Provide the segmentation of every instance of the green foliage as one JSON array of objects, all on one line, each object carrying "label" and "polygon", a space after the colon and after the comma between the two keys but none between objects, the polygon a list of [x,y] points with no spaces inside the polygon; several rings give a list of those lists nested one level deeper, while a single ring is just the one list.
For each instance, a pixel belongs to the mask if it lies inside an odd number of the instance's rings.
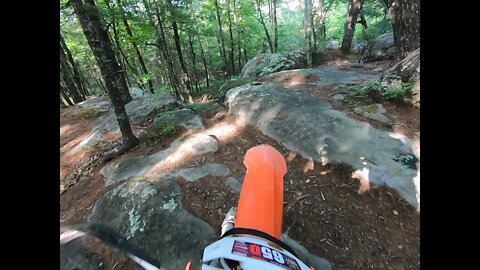
[{"label": "green foliage", "polygon": [[102,112],[96,108],[86,108],[84,109],[78,108],[74,110],[73,115],[77,117],[90,118],[96,117],[102,114]]},{"label": "green foliage", "polygon": [[193,103],[195,104],[190,104],[187,106],[191,109],[192,109],[198,113],[200,113],[208,111],[211,109],[211,104],[209,103]]},{"label": "green foliage", "polygon": [[245,84],[250,83],[254,80],[253,79],[249,79],[237,77],[231,77],[230,79],[223,84],[220,88],[218,92],[218,98],[222,101],[224,101],[226,97],[226,93],[231,89]]},{"label": "green foliage", "polygon": [[411,83],[404,83],[400,82],[387,86],[382,86],[379,82],[375,81],[371,81],[366,83],[350,86],[347,88],[351,91],[350,95],[357,98],[369,98],[373,95],[379,95],[383,97],[388,100],[401,100],[411,91],[412,87]]},{"label": "green foliage", "polygon": [[177,131],[179,130],[179,127],[172,123],[168,123],[156,128],[152,128],[146,131],[144,135],[144,137],[152,140],[155,139],[163,139],[167,138],[172,135]]}]

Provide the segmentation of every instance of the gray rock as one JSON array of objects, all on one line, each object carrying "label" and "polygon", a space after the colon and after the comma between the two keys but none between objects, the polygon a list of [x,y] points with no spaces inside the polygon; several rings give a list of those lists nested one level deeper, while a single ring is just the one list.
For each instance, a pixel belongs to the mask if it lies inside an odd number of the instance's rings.
[{"label": "gray rock", "polygon": [[[311,158],[316,161],[324,163],[336,162],[349,165],[359,171],[363,171],[370,182],[377,185],[385,185],[397,190],[404,199],[415,207],[419,206],[413,178],[417,175],[417,171],[393,160],[394,156],[411,154],[414,143],[407,138],[399,134],[377,130],[367,123],[357,121],[347,116],[342,112],[333,110],[326,101],[315,99],[301,93],[289,90],[274,84],[267,84],[258,86],[246,85],[231,89],[227,94],[226,104],[228,104],[231,114],[241,121],[257,126],[263,133],[280,142],[289,150],[299,153],[305,158]],[[361,157],[368,161],[367,165],[363,164]]]},{"label": "gray rock", "polygon": [[361,53],[361,52],[367,43],[366,41],[358,41],[356,42],[352,42],[351,47],[351,52],[356,53]]},{"label": "gray rock", "polygon": [[242,187],[243,184],[240,181],[233,177],[228,177],[226,180],[227,185],[232,189],[235,193],[240,194]]},{"label": "gray rock", "polygon": [[148,175],[152,170],[166,166],[170,166],[185,158],[218,151],[218,141],[211,136],[199,133],[201,134],[194,134],[182,137],[174,141],[169,148],[144,157],[133,157],[121,160],[116,160],[104,166],[99,172],[106,178],[106,186],[110,185],[120,180],[138,176]]},{"label": "gray rock", "polygon": [[309,252],[307,249],[291,238],[286,234],[282,234],[281,236],[281,240],[293,249],[293,250],[297,255],[300,260],[309,266],[313,266],[316,270],[331,270],[332,268],[330,263],[324,259],[321,258]]},{"label": "gray rock", "polygon": [[265,75],[271,73],[283,70],[293,69],[297,64],[283,55],[278,53],[273,54],[265,53],[256,56],[247,62],[242,69],[240,77],[245,78],[260,77]]},{"label": "gray rock", "polygon": [[151,92],[142,90],[141,88],[137,87],[130,87],[129,89],[132,99],[144,97],[154,95]]},{"label": "gray rock", "polygon": [[332,98],[335,100],[341,101],[345,99],[345,98],[343,95],[339,94],[335,94]]},{"label": "gray rock", "polygon": [[285,76],[304,75],[307,73],[312,75],[311,78],[319,78],[317,79],[309,79],[308,84],[319,86],[323,86],[333,84],[337,84],[341,83],[345,84],[354,83],[358,83],[363,81],[374,80],[378,79],[380,77],[380,73],[376,72],[366,72],[350,71],[338,70],[334,68],[328,67],[321,67],[319,68],[305,69],[287,70],[278,72],[264,76],[267,78],[274,78],[278,76]]},{"label": "gray rock", "polygon": [[369,41],[364,47],[364,51],[360,57],[359,62],[365,63],[370,62],[384,60],[393,58],[395,54],[395,47],[394,43],[393,32],[390,32],[383,34],[374,39]]},{"label": "gray rock", "polygon": [[293,51],[286,54],[285,55],[288,59],[293,61],[296,64],[291,68],[296,69],[303,68],[307,66],[307,64],[306,53],[303,51]]},{"label": "gray rock", "polygon": [[179,125],[183,127],[188,130],[201,129],[205,129],[201,119],[193,110],[189,109],[181,109],[179,110],[175,110],[161,113],[156,116],[153,123],[152,127],[155,128],[168,124],[174,124]]},{"label": "gray rock", "polygon": [[102,223],[109,226],[124,236],[133,244],[155,260],[154,264],[161,265],[162,269],[184,269],[186,263],[190,261],[195,265],[194,270],[198,268],[205,247],[216,240],[217,236],[213,228],[181,207],[183,197],[180,186],[168,176],[150,178],[146,177],[134,179],[120,185],[100,198],[94,206],[88,222]]},{"label": "gray rock", "polygon": [[[176,100],[171,94],[161,93],[154,94],[146,93],[135,98],[125,106],[127,114],[131,123],[134,121],[145,118],[152,113],[158,113],[186,107],[183,103]],[[104,134],[111,132],[120,134],[120,131],[116,117],[112,109],[109,109],[109,113],[98,118],[92,124],[92,130],[91,134],[76,146],[67,152],[66,155],[74,154],[84,148],[96,145],[103,139]],[[96,107],[101,108],[98,110],[105,110],[108,106],[105,104],[109,104],[108,97],[101,97],[97,98],[94,98],[83,103],[83,108]]]},{"label": "gray rock", "polygon": [[108,96],[101,96],[99,97],[91,97],[89,98],[85,101],[75,104],[76,108],[81,110],[96,109],[101,112],[106,112],[110,110],[112,110],[112,106],[110,100]]},{"label": "gray rock", "polygon": [[325,43],[325,49],[328,50],[335,50],[340,48],[340,45],[338,41],[334,40],[330,40]]},{"label": "gray rock", "polygon": [[101,261],[96,259],[92,256],[93,252],[89,250],[85,247],[84,242],[85,238],[81,237],[70,242],[64,246],[60,248],[60,270],[101,270],[103,269]]},{"label": "gray rock", "polygon": [[354,108],[354,113],[355,113],[369,119],[375,120],[385,124],[392,125],[393,123],[392,119],[389,116],[385,115],[385,110],[382,105],[383,104],[372,104],[370,105],[362,106]]},{"label": "gray rock", "polygon": [[190,181],[195,181],[202,178],[206,176],[227,176],[231,173],[228,167],[222,164],[207,164],[200,167],[188,168],[179,170],[175,175],[175,176],[179,177],[183,177],[185,180]]}]

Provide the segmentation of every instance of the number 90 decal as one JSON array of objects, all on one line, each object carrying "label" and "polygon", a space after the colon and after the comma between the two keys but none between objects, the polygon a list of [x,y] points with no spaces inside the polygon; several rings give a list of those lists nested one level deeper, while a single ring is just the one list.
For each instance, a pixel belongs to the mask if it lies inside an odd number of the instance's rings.
[{"label": "number 90 decal", "polygon": [[286,269],[300,269],[300,267],[295,259],[291,257],[281,253],[274,249],[268,247],[253,243],[247,242],[234,241],[232,253],[265,261],[275,264],[282,267]]}]

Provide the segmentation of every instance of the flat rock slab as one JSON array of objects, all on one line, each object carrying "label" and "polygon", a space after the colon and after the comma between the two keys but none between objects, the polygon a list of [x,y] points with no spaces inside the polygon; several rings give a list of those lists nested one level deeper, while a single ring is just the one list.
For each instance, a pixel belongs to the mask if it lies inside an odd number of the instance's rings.
[{"label": "flat rock slab", "polygon": [[106,179],[106,186],[110,185],[120,180],[136,176],[152,175],[151,173],[154,169],[161,168],[165,166],[169,166],[181,161],[185,158],[204,154],[218,151],[218,141],[211,136],[200,133],[182,137],[174,141],[169,148],[147,156],[129,158],[121,160],[116,160],[108,164],[101,169],[100,172]]},{"label": "flat rock slab", "polygon": [[180,187],[172,177],[166,175],[159,177],[146,177],[134,178],[118,186],[100,198],[94,206],[88,222],[102,223],[109,226],[124,236],[133,244],[155,260],[156,265],[160,265],[162,269],[184,269],[187,262],[191,261],[197,270],[203,254],[203,249],[218,238],[213,228],[181,207],[183,195]]},{"label": "flat rock slab", "polygon": [[311,75],[317,76],[321,79],[315,80],[309,79],[308,83],[319,86],[324,86],[332,84],[338,84],[342,83],[347,84],[358,83],[363,81],[374,80],[378,79],[380,77],[380,73],[376,72],[369,72],[349,71],[339,70],[334,68],[326,67],[321,67],[319,68],[305,69],[285,70],[264,76],[267,78],[271,78],[279,76],[292,75],[305,75],[307,71]]},{"label": "flat rock slab", "polygon": [[227,94],[226,103],[229,107],[230,111],[237,119],[256,126],[266,135],[278,141],[292,151],[299,153],[305,158],[309,158],[324,163],[341,163],[349,165],[361,173],[362,178],[377,185],[385,185],[397,190],[402,197],[413,206],[419,208],[420,204],[414,181],[418,171],[394,159],[400,156],[412,154],[413,142],[407,138],[399,134],[377,130],[367,123],[361,122],[346,116],[343,112],[333,110],[326,101],[315,99],[301,93],[289,90],[275,84],[257,85],[251,85],[247,84],[230,90]]},{"label": "flat rock slab", "polygon": [[355,113],[369,119],[375,120],[385,124],[392,125],[393,121],[390,117],[385,114],[386,111],[382,104],[370,104],[372,105],[361,106],[354,108],[354,113]]},{"label": "flat rock slab", "polygon": [[204,126],[200,117],[193,110],[189,109],[182,109],[178,110],[174,110],[161,113],[156,116],[153,123],[153,128],[161,127],[168,124],[172,124],[179,125],[188,130],[204,129]]},{"label": "flat rock slab", "polygon": [[200,179],[206,176],[227,176],[231,173],[228,167],[222,164],[215,164],[211,163],[213,164],[207,164],[200,167],[188,168],[177,171],[174,175],[178,177],[181,177],[188,181],[195,181]]},{"label": "flat rock slab", "polygon": [[240,181],[233,177],[227,177],[226,182],[226,183],[235,193],[240,194],[243,185]]}]

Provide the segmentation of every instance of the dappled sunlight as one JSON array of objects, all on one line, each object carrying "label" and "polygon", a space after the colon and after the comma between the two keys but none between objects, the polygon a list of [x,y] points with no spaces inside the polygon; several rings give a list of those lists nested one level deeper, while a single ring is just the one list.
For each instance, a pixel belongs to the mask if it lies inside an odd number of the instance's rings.
[{"label": "dappled sunlight", "polygon": [[240,134],[243,129],[246,128],[244,124],[238,121],[237,122],[231,121],[223,121],[219,123],[218,123],[202,132],[202,133],[212,135],[216,137],[219,141],[220,143],[224,143],[230,140]]},{"label": "dappled sunlight", "polygon": [[352,174],[352,178],[355,178],[359,180],[360,182],[360,186],[358,192],[360,194],[362,194],[370,189],[369,170],[369,169],[365,167],[361,170],[357,170]]},{"label": "dappled sunlight", "polygon": [[245,125],[241,123],[233,121],[224,120],[207,129],[188,135],[181,139],[174,142],[171,147],[167,149],[150,156],[158,155],[162,155],[166,156],[152,166],[145,175],[148,176],[152,176],[161,172],[172,172],[180,168],[192,159],[205,154],[207,153],[198,153],[198,149],[203,147],[199,141],[194,138],[190,137],[191,136],[199,135],[208,136],[217,140],[219,144],[227,143],[238,136],[245,127]]},{"label": "dappled sunlight", "polygon": [[312,158],[309,158],[305,165],[304,164],[303,171],[304,173],[308,172],[310,170],[314,170],[314,162]]}]

